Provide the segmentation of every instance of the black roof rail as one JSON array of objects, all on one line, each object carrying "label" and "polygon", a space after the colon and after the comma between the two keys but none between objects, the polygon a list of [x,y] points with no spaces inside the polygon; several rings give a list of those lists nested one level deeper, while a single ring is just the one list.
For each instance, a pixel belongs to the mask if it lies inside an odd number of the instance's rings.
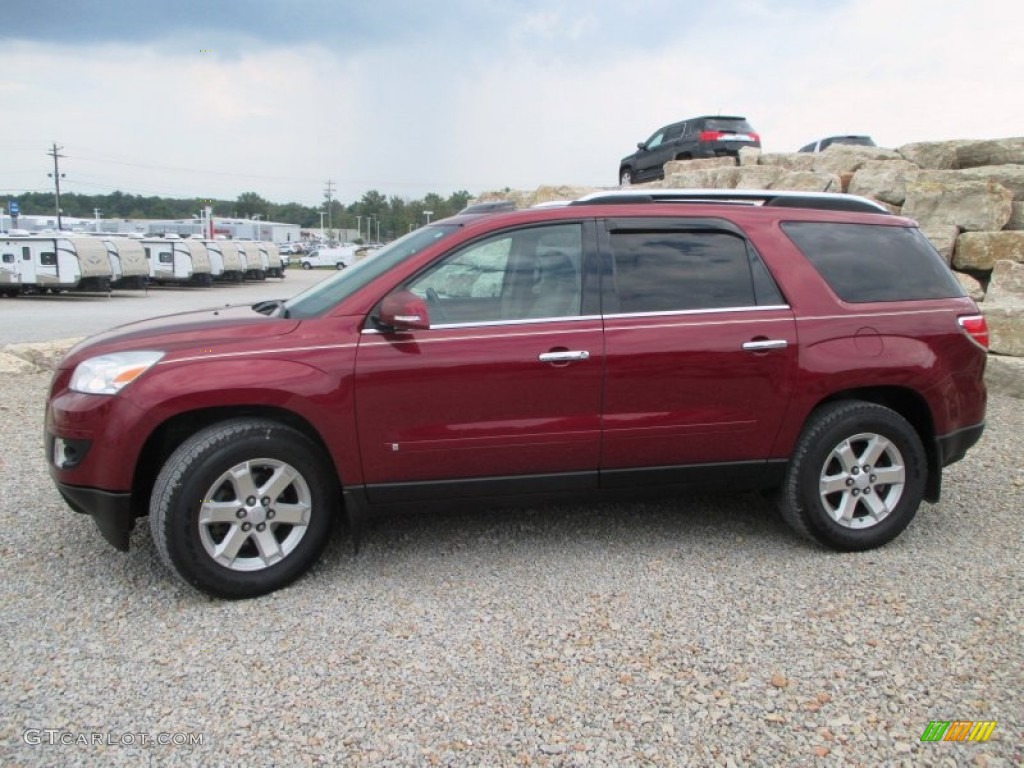
[{"label": "black roof rail", "polygon": [[710,203],[750,205],[889,214],[889,210],[874,201],[864,197],[840,193],[820,193],[774,190],[692,189],[653,189],[640,192],[627,190],[596,192],[573,201],[571,205],[666,203]]},{"label": "black roof rail", "polygon": [[515,202],[511,200],[501,200],[497,201],[489,201],[469,205],[459,211],[457,215],[492,213],[515,210],[516,206]]}]

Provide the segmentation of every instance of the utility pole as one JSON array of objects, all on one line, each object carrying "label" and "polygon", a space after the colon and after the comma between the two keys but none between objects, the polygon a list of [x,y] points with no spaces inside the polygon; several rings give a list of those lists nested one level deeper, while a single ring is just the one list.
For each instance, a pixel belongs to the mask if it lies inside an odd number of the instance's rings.
[{"label": "utility pole", "polygon": [[328,230],[331,237],[333,237],[332,233],[332,220],[333,186],[333,181],[329,179],[326,183],[325,197],[327,206]]},{"label": "utility pole", "polygon": [[103,212],[98,208],[94,208],[94,216],[95,222],[94,229],[95,233],[100,231],[100,214]]},{"label": "utility pole", "polygon": [[62,230],[62,225],[60,199],[60,188],[59,179],[63,176],[59,171],[59,166],[58,162],[59,158],[66,157],[58,153],[64,148],[62,146],[58,147],[54,142],[52,145],[51,151],[46,153],[54,159],[54,169],[53,173],[48,175],[53,177],[55,182],[55,197],[58,231]]}]

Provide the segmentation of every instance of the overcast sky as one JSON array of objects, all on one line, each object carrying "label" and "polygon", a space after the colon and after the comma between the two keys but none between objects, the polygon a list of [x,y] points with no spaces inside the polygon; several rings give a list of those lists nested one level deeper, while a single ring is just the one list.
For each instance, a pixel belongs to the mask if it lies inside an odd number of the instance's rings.
[{"label": "overcast sky", "polygon": [[251,190],[275,202],[320,203],[329,178],[338,199],[347,205],[370,189],[407,198],[551,184],[614,185],[619,159],[662,124],[701,114],[744,114],[761,135],[764,151],[790,151],[827,134],[864,132],[886,147],[915,141],[1024,135],[1024,44],[1024,4],[1016,0],[942,3],[934,0],[423,0],[287,0],[139,2],[35,0],[23,3],[3,2],[0,23],[0,198],[52,188],[49,144],[63,145],[63,191],[233,199]]}]

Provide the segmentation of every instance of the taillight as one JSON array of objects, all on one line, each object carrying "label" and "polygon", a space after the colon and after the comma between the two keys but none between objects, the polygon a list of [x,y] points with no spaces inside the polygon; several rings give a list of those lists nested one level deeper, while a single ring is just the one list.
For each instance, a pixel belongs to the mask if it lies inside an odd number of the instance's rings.
[{"label": "taillight", "polygon": [[698,137],[699,141],[705,142],[710,141],[719,141],[726,133],[719,131],[701,131]]},{"label": "taillight", "polygon": [[752,141],[756,142],[760,142],[760,138],[759,134],[754,132],[750,132],[748,135],[751,137]]},{"label": "taillight", "polygon": [[958,322],[964,332],[983,348],[988,349],[989,345],[989,335],[986,321],[982,315],[958,316]]}]

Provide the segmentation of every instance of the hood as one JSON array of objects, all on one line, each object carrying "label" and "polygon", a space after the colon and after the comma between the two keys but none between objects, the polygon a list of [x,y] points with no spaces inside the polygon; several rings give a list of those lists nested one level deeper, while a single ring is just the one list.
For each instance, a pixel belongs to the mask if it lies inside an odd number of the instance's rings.
[{"label": "hood", "polygon": [[193,350],[198,347],[205,349],[233,347],[291,333],[299,324],[299,320],[266,316],[256,311],[249,304],[178,313],[126,324],[87,338],[71,349],[60,363],[61,368],[71,367],[86,358],[123,350],[157,349],[170,353]]}]

